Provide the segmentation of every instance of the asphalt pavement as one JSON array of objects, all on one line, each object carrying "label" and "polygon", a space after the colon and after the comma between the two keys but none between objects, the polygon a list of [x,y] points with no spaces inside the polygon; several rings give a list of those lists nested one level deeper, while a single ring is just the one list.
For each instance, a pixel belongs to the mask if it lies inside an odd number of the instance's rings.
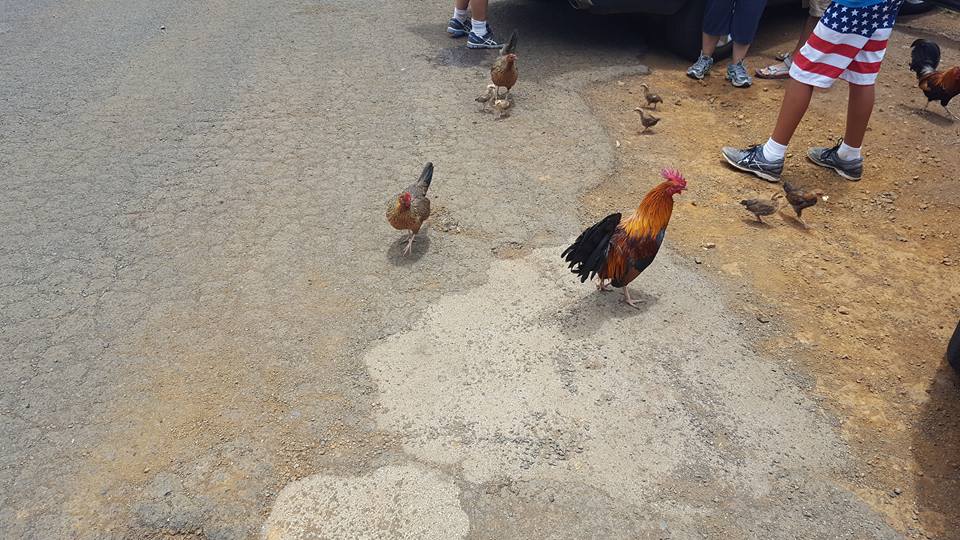
[{"label": "asphalt pavement", "polygon": [[[5,189],[0,204],[0,534],[5,538],[280,538],[895,537],[883,521],[844,487],[850,459],[833,420],[808,395],[803,376],[753,352],[754,327],[723,302],[723,291],[667,248],[633,288],[645,303],[639,312],[572,279],[557,256],[585,223],[578,196],[614,170],[614,145],[579,94],[585,84],[642,72],[643,37],[630,19],[586,17],[557,2],[494,2],[489,20],[499,34],[520,28],[521,79],[512,116],[499,122],[475,109],[494,52],[467,51],[443,33],[450,6],[438,1],[383,4],[356,1],[198,2],[97,0],[85,3],[5,1],[0,7],[0,173]],[[425,161],[434,161],[433,218],[409,257],[401,257],[403,235],[384,223],[385,201],[416,177]],[[636,182],[656,183],[655,171]]]}]

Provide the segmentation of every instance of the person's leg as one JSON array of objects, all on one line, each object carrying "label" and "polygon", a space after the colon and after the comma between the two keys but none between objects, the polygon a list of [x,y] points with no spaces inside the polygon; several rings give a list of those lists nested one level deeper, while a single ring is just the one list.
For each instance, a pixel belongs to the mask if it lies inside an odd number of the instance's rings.
[{"label": "person's leg", "polygon": [[727,68],[727,78],[735,87],[746,87],[752,85],[752,80],[742,64],[754,38],[767,0],[737,0],[734,9],[731,27],[731,36],[733,40],[733,57],[731,65]]},{"label": "person's leg", "polygon": [[849,93],[847,113],[847,120],[844,138],[844,143],[852,148],[858,149],[862,146],[868,123],[875,103],[875,85],[859,85],[850,83],[849,88]]},{"label": "person's leg", "polygon": [[745,58],[749,50],[750,44],[742,44],[737,42],[733,42],[732,62],[736,64],[737,63],[741,63]]},{"label": "person's leg", "polygon": [[783,79],[789,77],[789,64],[806,42],[820,18],[811,16],[806,19],[801,31],[800,36],[793,51],[787,54],[786,58],[782,61],[763,68],[756,71],[757,76],[764,79]]},{"label": "person's leg", "polygon": [[813,86],[791,79],[787,85],[778,118],[771,137],[777,143],[784,146],[788,145],[808,107],[813,93]]},{"label": "person's leg", "polygon": [[472,12],[471,16],[473,20],[486,22],[487,16],[488,0],[457,0],[462,2],[466,5],[468,1]]},{"label": "person's leg", "polygon": [[492,30],[488,27],[487,20],[487,16],[488,0],[470,0],[470,6],[472,13],[472,17],[471,22],[472,30],[468,37],[467,47],[477,49],[498,49],[503,46],[495,40]]},{"label": "person's leg", "polygon": [[453,37],[456,38],[467,36],[471,30],[471,26],[468,11],[469,0],[455,0],[454,12],[448,24],[447,32]]},{"label": "person's leg", "polygon": [[712,56],[720,39],[730,33],[731,23],[733,19],[734,4],[736,0],[708,0],[704,13],[702,28],[702,55],[708,56]]}]

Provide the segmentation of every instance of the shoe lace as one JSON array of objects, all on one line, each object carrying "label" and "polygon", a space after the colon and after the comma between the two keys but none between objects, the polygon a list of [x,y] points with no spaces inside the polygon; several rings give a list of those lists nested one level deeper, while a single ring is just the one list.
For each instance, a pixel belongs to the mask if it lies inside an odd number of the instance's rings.
[{"label": "shoe lace", "polygon": [[703,70],[710,64],[711,58],[702,54],[695,63],[693,67],[694,70]]},{"label": "shoe lace", "polygon": [[739,79],[744,79],[748,78],[746,70],[742,63],[731,64],[731,69],[733,76]]}]

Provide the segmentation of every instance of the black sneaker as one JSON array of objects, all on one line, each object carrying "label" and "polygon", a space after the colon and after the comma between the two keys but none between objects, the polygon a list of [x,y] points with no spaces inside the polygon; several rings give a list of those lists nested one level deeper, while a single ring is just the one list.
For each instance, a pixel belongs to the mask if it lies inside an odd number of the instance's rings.
[{"label": "black sneaker", "polygon": [[501,49],[503,45],[497,42],[494,37],[492,30],[489,24],[487,26],[487,33],[482,37],[471,31],[468,36],[467,43],[467,47],[473,49]]},{"label": "black sneaker", "polygon": [[751,173],[769,182],[780,182],[784,163],[784,159],[773,161],[768,160],[763,156],[762,145],[756,145],[745,149],[739,149],[731,147],[723,147],[722,152],[723,156],[730,165],[740,170]]},{"label": "black sneaker", "polygon": [[447,31],[452,38],[458,38],[466,36],[471,32],[472,28],[470,18],[462,21],[452,17],[448,23]]},{"label": "black sneaker", "polygon": [[832,169],[844,178],[853,181],[858,181],[862,178],[863,164],[863,159],[859,158],[851,160],[845,160],[839,157],[838,150],[842,142],[842,138],[833,148],[820,147],[815,147],[808,150],[808,158],[814,163],[823,167]]}]

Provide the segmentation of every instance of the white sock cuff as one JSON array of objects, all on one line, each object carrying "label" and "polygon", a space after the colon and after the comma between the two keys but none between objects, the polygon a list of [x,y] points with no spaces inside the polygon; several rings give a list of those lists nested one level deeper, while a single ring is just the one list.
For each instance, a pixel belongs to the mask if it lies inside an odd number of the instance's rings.
[{"label": "white sock cuff", "polygon": [[861,158],[861,149],[851,147],[844,142],[841,142],[837,152],[838,157],[846,161],[853,160]]},{"label": "white sock cuff", "polygon": [[481,38],[487,34],[487,21],[481,21],[474,19],[471,20],[472,32]]},{"label": "white sock cuff", "polygon": [[466,9],[461,10],[455,7],[453,17],[454,18],[462,22],[467,20],[468,16],[468,10]]},{"label": "white sock cuff", "polygon": [[780,144],[771,138],[769,138],[762,148],[765,159],[772,161],[776,161],[784,159],[787,149],[787,145]]}]

